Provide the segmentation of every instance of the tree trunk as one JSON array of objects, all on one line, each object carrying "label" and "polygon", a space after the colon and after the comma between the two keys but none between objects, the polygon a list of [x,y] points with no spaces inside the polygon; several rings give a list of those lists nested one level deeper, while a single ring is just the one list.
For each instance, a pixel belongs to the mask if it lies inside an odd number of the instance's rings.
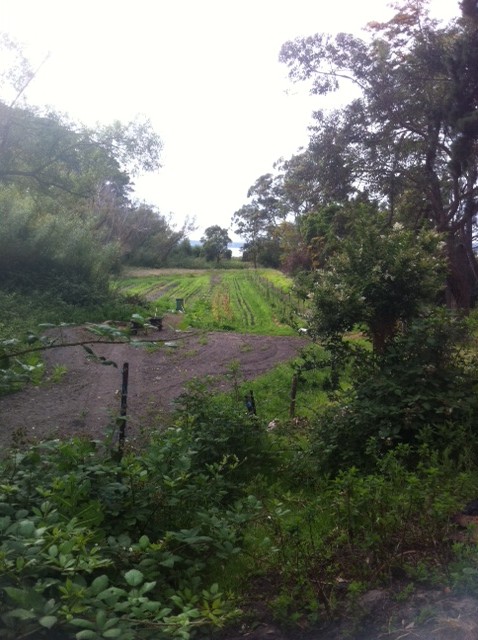
[{"label": "tree trunk", "polygon": [[387,342],[394,336],[397,330],[397,322],[394,320],[379,320],[376,322],[370,324],[370,328],[372,339],[373,351],[375,355],[383,355],[385,351]]},{"label": "tree trunk", "polygon": [[447,276],[446,299],[447,306],[452,309],[459,309],[467,313],[474,305],[478,289],[478,266],[472,245],[471,220],[468,229],[465,227],[458,237],[450,238],[447,245],[449,271]]}]

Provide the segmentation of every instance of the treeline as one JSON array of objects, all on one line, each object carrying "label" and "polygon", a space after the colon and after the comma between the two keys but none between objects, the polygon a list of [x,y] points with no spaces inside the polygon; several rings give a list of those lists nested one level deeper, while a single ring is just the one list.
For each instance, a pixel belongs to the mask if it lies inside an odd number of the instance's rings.
[{"label": "treeline", "polygon": [[265,266],[280,267],[294,274],[327,270],[331,254],[342,253],[343,241],[362,243],[365,224],[377,238],[388,235],[397,223],[417,237],[424,232],[438,234],[442,244],[437,243],[434,255],[446,262],[446,270],[442,277],[442,294],[449,307],[468,309],[474,305],[478,290],[478,269],[474,241],[478,208],[478,75],[478,13],[473,2],[461,2],[461,15],[444,26],[429,17],[426,0],[406,0],[395,7],[396,13],[388,22],[369,24],[364,38],[348,34],[318,34],[284,43],[279,58],[288,68],[292,80],[306,82],[312,94],[325,95],[345,85],[353,88],[357,97],[345,106],[329,112],[316,111],[312,118],[310,141],[307,148],[288,159],[279,160],[271,173],[259,177],[248,193],[248,202],[233,215],[235,230],[245,239],[244,256]]},{"label": "treeline", "polygon": [[186,238],[188,223],[176,229],[170,217],[160,213],[153,206],[135,201],[132,195],[133,179],[139,173],[158,169],[162,143],[148,120],[138,120],[125,124],[115,122],[107,126],[85,127],[51,110],[30,107],[21,98],[34,74],[15,44],[3,37],[2,44],[17,56],[16,63],[2,83],[2,95],[10,95],[10,100],[0,100],[0,287],[9,290],[49,290],[70,302],[93,301],[107,293],[110,274],[125,264],[165,265],[175,253],[190,252],[191,248]]}]

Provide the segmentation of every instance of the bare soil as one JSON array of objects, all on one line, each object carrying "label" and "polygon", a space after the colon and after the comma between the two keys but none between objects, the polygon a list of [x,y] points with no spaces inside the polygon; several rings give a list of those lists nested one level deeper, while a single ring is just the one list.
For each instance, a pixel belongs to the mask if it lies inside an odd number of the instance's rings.
[{"label": "bare soil", "polygon": [[[86,358],[86,353],[82,346],[63,346],[43,352],[46,370],[44,382],[38,386],[30,386],[12,395],[0,398],[0,445],[6,446],[19,434],[28,441],[50,437],[66,437],[80,434],[95,438],[101,438],[120,412],[123,364],[128,363],[129,371],[127,411],[128,423],[128,437],[133,440],[149,429],[160,426],[161,417],[171,413],[175,399],[185,391],[187,383],[193,379],[205,381],[210,387],[221,391],[231,388],[233,381],[232,370],[237,368],[238,381],[252,379],[269,370],[279,363],[294,358],[308,341],[300,337],[276,337],[214,332],[178,331],[175,327],[178,317],[173,315],[164,319],[163,330],[142,330],[136,339],[143,342],[143,346],[121,343],[106,343],[90,345],[96,354],[116,363],[118,367],[102,365]],[[57,336],[59,345],[96,338],[85,327],[63,328]]]}]

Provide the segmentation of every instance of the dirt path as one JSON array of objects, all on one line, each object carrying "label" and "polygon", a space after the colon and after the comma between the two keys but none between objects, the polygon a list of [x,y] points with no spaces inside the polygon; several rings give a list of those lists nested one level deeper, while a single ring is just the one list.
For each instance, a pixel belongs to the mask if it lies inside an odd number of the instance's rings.
[{"label": "dirt path", "polygon": [[[86,360],[82,346],[58,348],[45,352],[46,381],[38,387],[31,386],[16,394],[0,398],[0,445],[9,445],[13,433],[20,433],[28,439],[85,434],[95,438],[102,437],[107,426],[112,423],[120,408],[121,372],[123,363],[129,363],[128,430],[130,438],[138,437],[142,431],[161,420],[161,414],[170,412],[174,400],[184,391],[186,383],[194,378],[205,380],[210,376],[215,376],[209,383],[219,390],[231,387],[231,363],[239,362],[239,380],[251,379],[267,371],[280,362],[292,359],[307,342],[301,337],[277,337],[222,333],[178,332],[166,320],[163,332],[151,331],[137,337],[146,340],[161,339],[157,346],[135,347],[129,344],[107,344],[93,345],[95,353],[117,363],[118,369]],[[91,334],[82,328],[63,329],[62,340],[68,342],[90,338]],[[49,381],[56,366],[65,367],[66,371],[58,382]]]}]

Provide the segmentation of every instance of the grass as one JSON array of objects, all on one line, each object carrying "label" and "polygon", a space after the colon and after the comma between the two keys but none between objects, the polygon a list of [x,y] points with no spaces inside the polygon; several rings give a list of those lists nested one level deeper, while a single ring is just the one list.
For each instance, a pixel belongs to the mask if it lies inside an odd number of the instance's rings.
[{"label": "grass", "polygon": [[[290,418],[290,406],[292,382],[294,370],[290,363],[278,365],[272,370],[241,386],[243,395],[251,389],[254,394],[258,415],[262,418],[269,420],[276,420],[280,423],[287,423]],[[324,382],[328,372],[324,369],[320,371],[308,372],[302,376],[297,388],[295,416],[299,419],[311,419],[315,417],[319,409],[328,403],[327,393],[323,388]]]}]

